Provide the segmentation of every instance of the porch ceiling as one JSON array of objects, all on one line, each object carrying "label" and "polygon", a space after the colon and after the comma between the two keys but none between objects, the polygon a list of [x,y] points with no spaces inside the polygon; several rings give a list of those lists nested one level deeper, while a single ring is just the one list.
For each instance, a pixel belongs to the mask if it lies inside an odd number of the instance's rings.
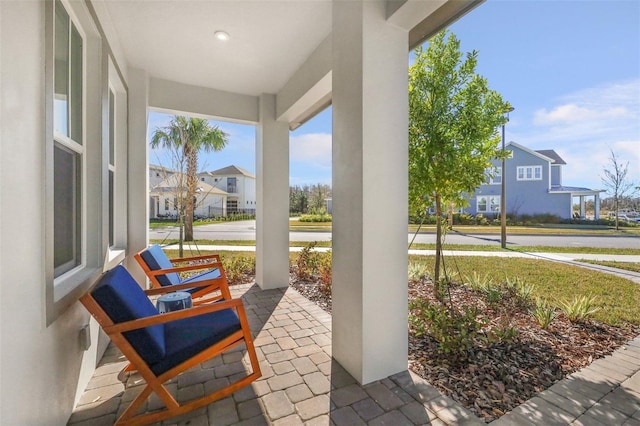
[{"label": "porch ceiling", "polygon": [[[147,70],[152,77],[242,94],[256,96],[262,93],[277,93],[292,75],[331,31],[331,1],[324,0],[272,1],[190,1],[132,0],[128,1],[94,0],[94,4],[106,12],[129,66]],[[219,29],[231,35],[228,41],[220,41],[213,36]]]},{"label": "porch ceiling", "polygon": [[[110,47],[132,67],[147,70],[149,77],[245,95],[256,96],[264,93],[279,94],[332,31],[332,0],[90,0],[109,38],[118,40]],[[387,17],[390,22],[409,31],[409,47],[414,47],[485,0],[387,0]],[[217,40],[213,34],[219,30],[227,32],[231,38],[226,41]],[[318,81],[310,81],[303,91],[309,90]],[[318,97],[327,96],[323,92]]]}]

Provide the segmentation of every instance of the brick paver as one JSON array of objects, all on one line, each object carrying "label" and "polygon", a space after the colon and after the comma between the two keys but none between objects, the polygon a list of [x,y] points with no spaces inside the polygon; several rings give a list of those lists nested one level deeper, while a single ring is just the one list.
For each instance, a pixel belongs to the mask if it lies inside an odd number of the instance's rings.
[{"label": "brick paver", "polygon": [[[290,288],[262,291],[255,286],[243,285],[232,288],[235,297],[242,295],[255,338],[254,342],[263,374],[261,378],[230,396],[193,412],[165,421],[159,425],[188,424],[192,426],[227,425],[303,425],[307,426],[348,425],[480,425],[485,423],[472,413],[411,372],[405,371],[363,387],[331,357],[331,316]],[[570,376],[493,422],[496,426],[527,425],[613,425],[640,426],[640,336],[613,354]],[[121,370],[126,364],[117,350],[110,345],[70,420],[69,425],[111,425],[141,389],[144,383],[137,373],[121,374]],[[205,362],[174,379],[168,386],[171,393],[181,401],[202,395],[225,386],[243,372],[249,361],[243,347]],[[142,409],[151,410],[162,408],[162,402],[153,394]]]}]

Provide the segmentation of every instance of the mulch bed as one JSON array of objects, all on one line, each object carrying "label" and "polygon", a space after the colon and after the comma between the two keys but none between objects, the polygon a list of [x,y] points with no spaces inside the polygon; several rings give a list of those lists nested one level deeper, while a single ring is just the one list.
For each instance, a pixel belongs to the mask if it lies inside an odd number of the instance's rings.
[{"label": "mulch bed", "polygon": [[[628,324],[616,327],[590,320],[572,324],[560,311],[546,331],[542,329],[526,307],[506,298],[498,304],[489,305],[483,295],[466,286],[453,283],[448,290],[453,306],[476,306],[487,321],[486,329],[497,326],[514,328],[519,332],[516,337],[507,342],[490,343],[490,339],[475,339],[473,347],[458,357],[442,353],[437,342],[428,335],[417,336],[414,329],[409,329],[409,368],[445,394],[469,409],[488,423],[501,416],[568,375],[588,365],[593,361],[610,353],[640,333],[640,327]],[[313,282],[299,282],[292,279],[291,286],[326,311],[331,313],[331,296],[322,291],[320,286]],[[409,282],[409,299],[422,298],[434,303],[440,303],[433,297],[433,287],[430,281]]]}]

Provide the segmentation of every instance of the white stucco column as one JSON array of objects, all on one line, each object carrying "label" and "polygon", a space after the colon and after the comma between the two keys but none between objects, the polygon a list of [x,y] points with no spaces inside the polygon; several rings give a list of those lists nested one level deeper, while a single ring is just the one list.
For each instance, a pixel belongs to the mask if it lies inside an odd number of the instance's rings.
[{"label": "white stucco column", "polygon": [[257,186],[256,191],[257,200],[256,213],[256,283],[263,289],[267,289],[288,286],[289,282],[289,131],[288,124],[276,121],[276,95],[262,94],[259,100],[259,123],[257,128],[256,155]]},{"label": "white stucco column", "polygon": [[407,331],[407,247],[408,117],[407,71],[408,33],[385,22],[385,1],[333,1],[333,167],[333,264],[332,353],[335,359],[361,383],[368,383],[407,369],[408,336]]},{"label": "white stucco column", "polygon": [[585,219],[586,217],[586,211],[585,200],[585,196],[580,196],[579,199],[580,219]]},{"label": "white stucco column", "polygon": [[594,220],[596,220],[596,221],[600,219],[600,200],[599,193],[596,193],[594,196]]},{"label": "white stucco column", "polygon": [[128,69],[128,77],[128,176],[128,227],[127,238],[128,248],[125,266],[139,283],[146,283],[146,276],[135,260],[132,255],[146,247],[148,243],[149,199],[148,188],[148,157],[147,134],[149,85],[146,71],[138,69]]}]

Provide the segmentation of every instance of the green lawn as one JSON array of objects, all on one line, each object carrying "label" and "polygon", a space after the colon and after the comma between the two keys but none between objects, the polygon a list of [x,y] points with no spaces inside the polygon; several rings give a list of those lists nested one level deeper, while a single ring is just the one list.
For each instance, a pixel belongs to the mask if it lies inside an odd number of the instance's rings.
[{"label": "green lawn", "polygon": [[[640,249],[609,248],[589,247],[573,247],[569,248],[565,247],[545,246],[517,246],[506,250],[523,252],[570,253],[612,254],[627,255],[640,255]],[[255,246],[255,240],[198,240],[194,243],[201,246],[206,245],[235,246]],[[445,244],[444,249],[447,250],[472,251],[502,251],[501,247],[495,244],[491,245],[455,245]],[[425,250],[435,250],[435,244],[413,244],[410,249]],[[151,240],[150,243],[163,244],[178,244],[177,238],[167,240]],[[291,241],[289,247],[304,247],[309,243],[300,241]],[[331,241],[320,241],[316,242],[316,247],[331,247]]]},{"label": "green lawn", "polygon": [[[560,301],[569,301],[576,296],[593,295],[597,297],[595,305],[601,308],[593,317],[598,320],[615,325],[625,322],[640,324],[640,285],[613,275],[565,264],[535,259],[479,257],[461,257],[445,256],[447,270],[461,277],[470,276],[474,271],[482,276],[487,274],[497,283],[510,279],[520,278],[526,283],[534,285],[533,297],[539,297],[556,307],[560,307]],[[431,268],[435,261],[434,256],[410,256],[410,261],[424,264]]]},{"label": "green lawn", "polygon": [[[601,308],[593,317],[598,320],[615,325],[625,322],[640,324],[640,285],[616,276],[561,263],[532,259],[481,257],[465,257],[444,256],[448,270],[460,277],[464,277],[475,272],[483,276],[487,273],[496,283],[504,281],[507,277],[512,280],[518,278],[529,284],[534,284],[533,297],[541,297],[553,306],[560,307],[560,302],[571,300],[576,296],[587,295],[596,295],[596,306]],[[410,262],[424,264],[429,269],[433,267],[434,256],[410,256]],[[221,255],[229,259],[243,257],[255,257],[255,252],[238,252],[220,251]],[[177,257],[177,251],[168,251],[169,257]],[[292,263],[297,258],[297,253],[290,253]]]}]

